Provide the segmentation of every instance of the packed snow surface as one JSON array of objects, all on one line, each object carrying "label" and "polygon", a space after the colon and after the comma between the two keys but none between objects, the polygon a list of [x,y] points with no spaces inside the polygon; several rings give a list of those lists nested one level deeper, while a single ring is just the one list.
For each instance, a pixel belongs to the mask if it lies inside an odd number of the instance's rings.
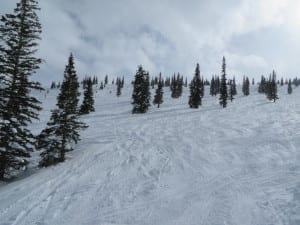
[{"label": "packed snow surface", "polygon": [[[36,166],[38,153],[32,158],[33,166],[14,182],[0,183],[0,225],[167,225],[300,225],[300,89],[295,89],[292,95],[286,95],[287,86],[279,87],[279,101],[275,103],[269,102],[263,95],[256,93],[257,86],[252,86],[251,95],[247,97],[242,96],[240,88],[235,100],[222,110],[217,97],[208,96],[208,87],[202,106],[198,109],[188,109],[188,89],[184,88],[184,95],[178,99],[171,99],[169,89],[165,88],[164,102],[159,109],[152,106],[147,114],[131,115],[131,86],[124,87],[121,98],[116,97],[116,86],[110,86],[95,93],[96,111],[82,118],[90,127],[82,133],[82,140],[68,156],[66,162],[55,166],[38,170]],[[48,94],[44,92],[38,95],[44,102],[40,121],[32,125],[35,132],[39,133],[49,118],[50,110],[54,107],[58,90],[51,90]]]}]

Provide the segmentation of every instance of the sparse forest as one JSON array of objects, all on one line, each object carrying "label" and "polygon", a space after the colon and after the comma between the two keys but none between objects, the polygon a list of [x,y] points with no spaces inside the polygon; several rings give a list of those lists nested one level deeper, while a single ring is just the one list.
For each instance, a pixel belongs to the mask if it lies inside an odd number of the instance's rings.
[{"label": "sparse forest", "polygon": [[[83,59],[80,51],[71,49],[65,53],[65,60],[59,63],[62,72],[59,80],[47,75],[48,85],[37,81],[52,64],[47,62],[45,51],[40,52],[44,29],[40,21],[42,1],[33,0],[19,0],[12,13],[1,15],[0,28],[0,225],[93,224],[246,224],[298,224],[300,204],[299,191],[299,134],[297,130],[300,123],[299,92],[300,78],[283,74],[281,70],[269,69],[271,74],[238,74],[234,69],[238,60],[226,51],[216,59],[214,74],[206,74],[207,59],[188,63],[189,73],[177,71],[181,64],[169,69],[170,63],[156,68],[148,60],[155,58],[155,63],[163,58],[151,55],[142,66],[138,64],[146,52],[153,51],[146,48],[141,51],[132,73],[123,68],[101,73],[90,68],[98,69],[96,59]],[[144,32],[139,44],[149,43],[152,37],[147,27],[134,32]],[[155,32],[156,45],[151,43],[153,49],[166,41],[160,32]],[[70,11],[66,16],[75,20],[78,29],[86,29]],[[99,45],[99,52],[105,51],[105,39],[92,42]],[[92,61],[91,68],[83,66],[83,60]],[[73,40],[88,39],[83,32]],[[172,44],[160,52],[175,48]],[[116,54],[122,54],[119,50],[116,42]],[[78,68],[92,71],[78,72]],[[117,67],[117,61],[112,66]]]}]

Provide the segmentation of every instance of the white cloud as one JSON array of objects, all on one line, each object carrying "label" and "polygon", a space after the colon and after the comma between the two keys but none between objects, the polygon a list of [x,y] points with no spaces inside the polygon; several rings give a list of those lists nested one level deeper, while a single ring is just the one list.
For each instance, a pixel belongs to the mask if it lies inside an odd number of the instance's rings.
[{"label": "white cloud", "polygon": [[[60,80],[70,51],[74,53],[77,70],[80,76],[88,74],[96,74],[102,76],[106,74],[119,75],[128,75],[131,79],[136,69],[137,65],[141,64],[153,74],[157,74],[161,70],[166,76],[178,71],[190,77],[194,71],[195,63],[200,62],[202,73],[209,77],[213,74],[219,73],[223,54],[227,57],[228,70],[229,74],[257,76],[272,70],[275,66],[281,73],[295,74],[296,67],[290,63],[295,63],[289,54],[282,49],[279,56],[276,44],[280,42],[293,49],[292,57],[298,55],[299,51],[298,43],[300,21],[299,17],[300,3],[296,0],[265,0],[261,1],[245,0],[221,0],[199,1],[161,0],[144,1],[136,0],[113,1],[99,0],[50,0],[39,0],[42,10],[40,14],[43,27],[43,38],[40,48],[40,54],[46,61],[39,73],[39,80]],[[252,49],[249,49],[247,42],[237,46],[232,40],[251,36],[256,33],[256,37],[265,37],[265,29],[276,27],[274,36],[280,34],[281,39],[266,41],[264,51],[251,42]],[[0,13],[11,12],[16,1],[8,0],[2,0]],[[249,45],[252,40],[248,40]]]}]

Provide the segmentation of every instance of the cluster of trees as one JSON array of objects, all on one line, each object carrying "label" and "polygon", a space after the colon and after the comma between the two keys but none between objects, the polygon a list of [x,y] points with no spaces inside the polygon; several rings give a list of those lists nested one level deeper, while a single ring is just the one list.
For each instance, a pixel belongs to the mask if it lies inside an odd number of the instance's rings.
[{"label": "cluster of trees", "polygon": [[210,83],[210,94],[211,96],[215,96],[220,93],[220,80],[219,76],[213,76]]},{"label": "cluster of trees", "polygon": [[[150,105],[151,94],[149,90],[149,85],[153,88],[157,83],[157,87],[154,98],[153,104],[157,104],[158,108],[163,102],[163,87],[169,86],[171,91],[171,98],[177,98],[181,96],[183,86],[187,86],[187,80],[183,83],[183,78],[179,73],[176,77],[175,73],[172,78],[166,78],[165,81],[162,79],[161,74],[153,79],[149,82],[149,73],[145,71],[140,65],[139,67],[133,83],[134,87],[132,98],[133,98],[133,113],[145,113]],[[218,76],[213,76],[210,82],[201,78],[199,64],[196,65],[195,74],[189,85],[190,89],[190,94],[188,103],[191,108],[197,108],[202,105],[202,99],[204,96],[205,85],[210,85],[210,95],[214,96],[219,95],[219,102],[222,107],[225,108],[228,100],[233,101],[236,94],[237,96],[237,91],[235,78],[227,80],[226,67],[226,60],[223,56],[221,78]],[[259,84],[258,91],[260,93],[265,93],[268,100],[275,102],[278,98],[277,89],[277,84],[285,85],[282,77],[281,81],[276,81],[276,74],[274,70],[267,81],[263,75]],[[242,91],[245,96],[250,95],[250,78],[243,76]],[[288,86],[288,94],[292,94],[292,84],[299,86],[300,82],[296,77],[293,81],[290,79],[285,82]],[[252,79],[252,85],[256,84],[255,83],[254,79]]]},{"label": "cluster of trees", "polygon": [[88,113],[94,111],[93,91],[92,84],[96,82],[96,79],[88,79],[85,86],[84,99],[81,107],[78,106],[79,100],[79,84],[74,65],[73,56],[70,56],[64,74],[64,79],[62,83],[58,83],[52,82],[51,88],[60,88],[60,92],[57,98],[57,108],[52,111],[51,116],[46,128],[36,137],[28,127],[33,121],[39,118],[38,112],[42,110],[40,101],[34,96],[33,91],[42,91],[43,89],[40,83],[30,80],[31,76],[38,70],[42,60],[35,56],[38,49],[38,43],[42,30],[37,13],[40,9],[36,0],[20,0],[12,14],[6,14],[1,17],[0,26],[0,180],[6,179],[11,177],[18,173],[18,171],[26,169],[31,152],[36,149],[41,151],[41,157],[40,166],[49,166],[64,161],[66,152],[72,150],[71,143],[77,143],[80,139],[79,130],[88,127],[79,120],[79,115]]},{"label": "cluster of trees", "polygon": [[[270,73],[269,79],[267,79],[263,76],[261,76],[261,81],[259,85],[258,90],[259,93],[263,93],[266,95],[267,99],[271,101],[276,102],[277,99],[279,99],[277,93],[277,89],[276,74],[274,70],[273,71],[271,75]],[[290,87],[291,89],[291,84]]]},{"label": "cluster of trees", "polygon": [[182,94],[184,84],[183,80],[183,76],[181,76],[178,72],[177,76],[174,74],[171,80],[170,88],[171,92],[171,97],[174,98],[179,98]]},{"label": "cluster of trees", "polygon": [[98,85],[98,78],[99,77],[95,76],[92,77],[89,76],[84,78],[83,79],[81,82],[83,88],[84,90],[90,81],[92,85]]},{"label": "cluster of trees", "polygon": [[[242,91],[245,96],[248,96],[250,93],[250,83],[249,78],[244,76],[243,79],[242,87]],[[255,80],[252,80],[252,84],[254,81]]]},{"label": "cluster of trees", "polygon": [[54,81],[53,80],[50,86],[50,89],[59,89],[61,85],[60,82],[57,83]]},{"label": "cluster of trees", "polygon": [[117,93],[115,94],[119,97],[120,95],[121,97],[122,89],[124,86],[124,77],[122,77],[122,79],[118,77],[117,77],[116,81],[117,89]]}]

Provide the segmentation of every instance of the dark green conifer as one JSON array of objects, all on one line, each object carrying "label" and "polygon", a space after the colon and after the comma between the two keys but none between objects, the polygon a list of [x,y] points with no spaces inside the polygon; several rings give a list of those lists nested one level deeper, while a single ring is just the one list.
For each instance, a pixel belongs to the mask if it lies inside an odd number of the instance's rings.
[{"label": "dark green conifer", "polygon": [[220,96],[219,101],[220,99],[220,104],[224,109],[227,105],[228,94],[227,92],[226,75],[226,61],[224,56],[223,58],[222,67],[222,71],[220,87]]},{"label": "dark green conifer", "polygon": [[156,90],[156,94],[155,94],[153,103],[154,105],[157,104],[158,109],[163,102],[163,88],[161,74],[159,76],[158,82],[157,86],[158,85]]},{"label": "dark green conifer", "polygon": [[147,112],[148,108],[150,105],[150,100],[151,96],[150,92],[150,88],[149,73],[144,70],[142,66],[139,66],[135,76],[135,79],[133,85],[133,92],[132,96],[133,102],[132,101],[133,107],[132,113],[143,113]]},{"label": "dark green conifer", "polygon": [[20,0],[15,9],[13,14],[7,14],[2,16],[0,24],[0,79],[2,84],[0,88],[0,179],[11,176],[13,172],[25,168],[28,162],[25,158],[29,158],[35,141],[35,137],[27,127],[31,123],[33,119],[38,119],[38,113],[41,109],[40,103],[38,99],[31,95],[32,90],[42,90],[41,85],[37,82],[31,81],[30,76],[34,74],[39,67],[41,60],[35,56],[40,38],[41,30],[41,25],[37,13],[40,9],[36,0]]},{"label": "dark green conifer", "polygon": [[190,89],[189,104],[190,108],[199,108],[200,105],[202,105],[201,90],[201,84],[200,71],[200,67],[198,63],[196,66],[194,78],[192,80],[190,85]]},{"label": "dark green conifer", "polygon": [[84,97],[83,102],[80,108],[80,114],[87,114],[95,111],[94,105],[93,90],[93,83],[90,77],[87,81],[84,93]]},{"label": "dark green conifer", "polygon": [[[65,160],[65,153],[72,150],[71,144],[76,143],[80,140],[80,136],[79,131],[87,127],[85,124],[79,121],[78,108],[79,94],[79,84],[75,68],[72,54],[71,54],[65,69],[64,75],[64,79],[60,89],[60,92],[57,98],[57,109],[53,110],[50,120],[47,124],[47,126],[41,133],[38,137],[37,149],[42,150],[41,156],[42,158],[40,162],[40,167],[49,166]],[[92,87],[92,82],[90,82],[90,83]]]},{"label": "dark green conifer", "polygon": [[288,84],[288,94],[292,94],[292,84],[291,79],[289,79]]}]

